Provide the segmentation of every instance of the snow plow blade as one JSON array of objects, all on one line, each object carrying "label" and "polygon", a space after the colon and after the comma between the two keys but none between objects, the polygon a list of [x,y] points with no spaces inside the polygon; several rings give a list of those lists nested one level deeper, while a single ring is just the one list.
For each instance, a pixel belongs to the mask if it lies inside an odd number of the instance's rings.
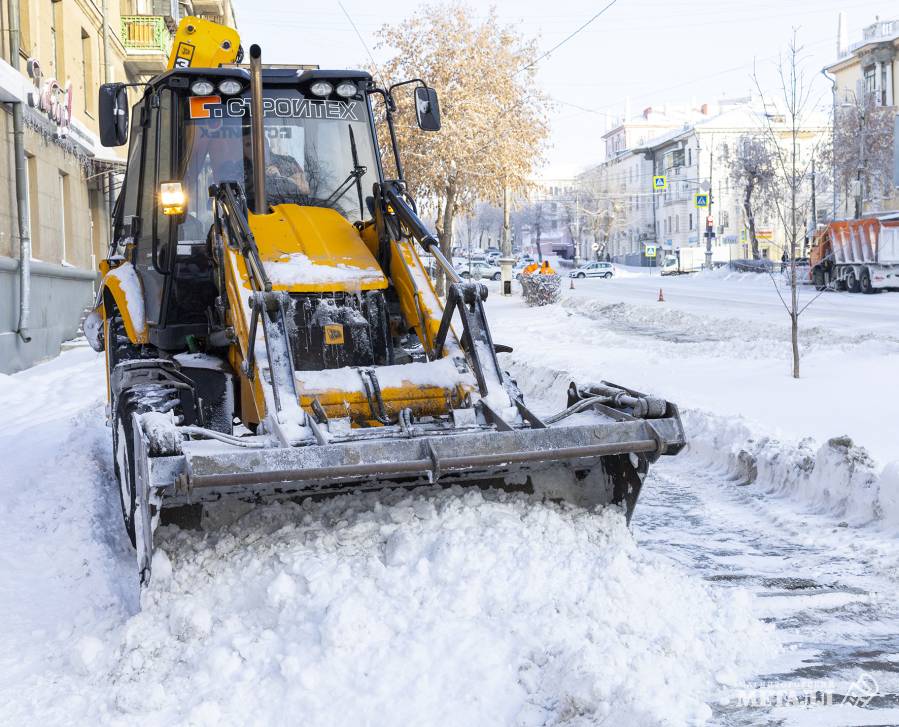
[{"label": "snow plow blade", "polygon": [[648,465],[664,454],[676,454],[686,443],[677,408],[666,402],[664,415],[656,418],[637,418],[602,405],[594,404],[587,423],[528,427],[503,431],[476,425],[466,432],[445,431],[418,435],[398,427],[384,427],[373,433],[348,432],[344,440],[296,447],[241,448],[203,440],[183,441],[180,455],[150,456],[151,441],[140,418],[136,423],[141,433],[137,447],[138,558],[142,582],[148,582],[153,548],[153,532],[161,509],[236,498],[251,501],[399,487],[469,484],[517,489],[586,506],[619,503],[630,520]]}]

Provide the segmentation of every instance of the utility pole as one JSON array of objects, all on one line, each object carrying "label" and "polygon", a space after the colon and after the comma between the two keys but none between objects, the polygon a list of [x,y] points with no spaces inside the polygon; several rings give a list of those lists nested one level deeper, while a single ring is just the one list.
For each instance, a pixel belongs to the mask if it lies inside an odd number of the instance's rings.
[{"label": "utility pole", "polygon": [[577,193],[576,191],[575,208],[575,239],[574,243],[575,247],[575,257],[574,261],[575,267],[579,267],[582,259],[580,225],[579,190]]},{"label": "utility pole", "polygon": [[[711,269],[712,263],[712,243],[713,221],[712,209],[713,207],[713,196],[712,192],[713,182],[713,165],[714,145],[712,140],[710,144],[710,161],[707,217],[706,224],[706,241],[705,264],[707,269]],[[699,172],[699,164],[700,154],[697,150],[697,168]]]},{"label": "utility pole", "polygon": [[501,244],[501,256],[499,261],[501,269],[501,294],[507,296],[512,294],[512,268],[514,261],[512,255],[510,214],[511,216],[511,190],[506,182],[503,191],[503,222]]}]

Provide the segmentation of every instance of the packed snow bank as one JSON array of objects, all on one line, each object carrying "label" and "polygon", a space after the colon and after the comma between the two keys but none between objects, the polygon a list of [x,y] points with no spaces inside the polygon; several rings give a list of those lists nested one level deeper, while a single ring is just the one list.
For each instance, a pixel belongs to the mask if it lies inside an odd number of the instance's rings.
[{"label": "packed snow bank", "polygon": [[[139,718],[142,724],[279,724],[301,717],[305,725],[513,724],[540,725],[556,721],[580,724],[678,725],[702,723],[712,715],[707,703],[724,684],[738,685],[779,646],[773,628],[752,618],[752,602],[745,591],[714,589],[678,570],[669,560],[638,550],[617,509],[594,513],[532,501],[523,495],[436,489],[423,496],[398,491],[260,508],[207,534],[167,529],[142,611],[118,628],[78,638],[48,666],[43,681],[19,692],[11,718],[53,723]],[[52,684],[53,699],[38,698]]]},{"label": "packed snow bank", "polygon": [[895,530],[899,525],[899,461],[891,463],[881,473],[865,449],[855,445],[850,437],[835,437],[818,446],[811,437],[795,442],[783,442],[770,437],[756,436],[742,423],[696,411],[685,411],[683,417],[690,441],[689,450],[740,484],[756,484],[771,494],[784,495],[857,525],[872,522],[882,523]]},{"label": "packed snow bank", "polygon": [[[619,302],[611,303],[586,297],[570,297],[561,302],[564,309],[608,326],[615,332],[652,337],[641,347],[662,354],[677,353],[679,357],[700,356],[786,360],[790,357],[790,330],[783,319],[778,326],[764,320],[751,320],[717,315],[713,308],[709,314],[699,314],[662,306],[642,306]],[[899,331],[886,335],[863,330],[837,329],[801,325],[798,336],[801,356],[812,352],[851,351],[855,354],[899,354]]]},{"label": "packed snow bank", "polygon": [[[134,557],[124,535],[117,487],[112,472],[109,432],[104,425],[102,398],[106,391],[101,356],[84,347],[12,376],[0,376],[0,406],[4,416],[0,428],[0,611],[4,615],[0,634],[0,703],[4,704],[2,723],[22,725],[37,723],[30,707],[54,700],[49,664],[58,658],[65,662],[72,645],[96,631],[104,632],[120,623],[137,605],[134,595]],[[83,657],[90,659],[89,641]]]}]

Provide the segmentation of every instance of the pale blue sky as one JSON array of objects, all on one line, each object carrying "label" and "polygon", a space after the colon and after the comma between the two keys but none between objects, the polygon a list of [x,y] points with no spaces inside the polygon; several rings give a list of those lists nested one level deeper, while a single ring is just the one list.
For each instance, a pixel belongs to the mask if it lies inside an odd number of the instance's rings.
[{"label": "pale blue sky", "polygon": [[[838,11],[847,12],[850,43],[861,38],[861,28],[876,19],[899,18],[899,5],[893,0],[720,0],[716,3],[687,0],[618,0],[602,17],[540,63],[538,81],[557,102],[552,117],[553,136],[543,177],[567,177],[600,158],[605,115],[621,116],[627,97],[634,113],[648,106],[748,95],[752,87],[750,76],[756,58],[764,86],[774,87],[773,62],[790,37],[792,27],[798,26],[816,85],[815,96],[829,103],[829,86],[817,71],[835,59]],[[283,0],[235,0],[239,28],[245,47],[254,42],[261,43],[267,63],[313,63],[333,68],[360,67],[368,57],[337,2],[287,2]],[[494,3],[501,18],[528,36],[538,36],[541,50],[552,47],[606,5],[609,0],[558,0],[554,2],[507,0]],[[380,24],[400,21],[421,4],[410,0],[394,0],[382,11],[370,0],[342,0],[373,53]],[[472,8],[487,8],[487,4],[471,3]]]}]

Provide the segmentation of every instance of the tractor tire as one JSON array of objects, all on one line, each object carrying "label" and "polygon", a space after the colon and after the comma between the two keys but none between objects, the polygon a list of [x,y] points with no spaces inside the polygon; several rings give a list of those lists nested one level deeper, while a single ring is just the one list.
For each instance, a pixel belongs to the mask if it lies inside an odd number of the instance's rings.
[{"label": "tractor tire", "polygon": [[133,421],[127,411],[117,411],[113,424],[113,446],[116,477],[119,485],[120,503],[126,532],[133,548],[136,544],[135,521],[136,501]]},{"label": "tractor tire", "polygon": [[867,268],[862,270],[859,282],[859,291],[865,294],[872,294],[874,291],[871,281],[870,274]]},{"label": "tractor tire", "polygon": [[858,278],[853,270],[851,270],[846,277],[846,285],[848,292],[853,293],[858,293],[860,289],[859,282]]},{"label": "tractor tire", "polygon": [[116,473],[119,485],[120,502],[125,528],[132,545],[136,544],[135,522],[136,500],[136,486],[135,437],[133,415],[146,413],[152,411],[166,411],[174,409],[179,398],[176,389],[153,385],[135,387],[125,391],[118,396],[113,427],[113,447]]}]

